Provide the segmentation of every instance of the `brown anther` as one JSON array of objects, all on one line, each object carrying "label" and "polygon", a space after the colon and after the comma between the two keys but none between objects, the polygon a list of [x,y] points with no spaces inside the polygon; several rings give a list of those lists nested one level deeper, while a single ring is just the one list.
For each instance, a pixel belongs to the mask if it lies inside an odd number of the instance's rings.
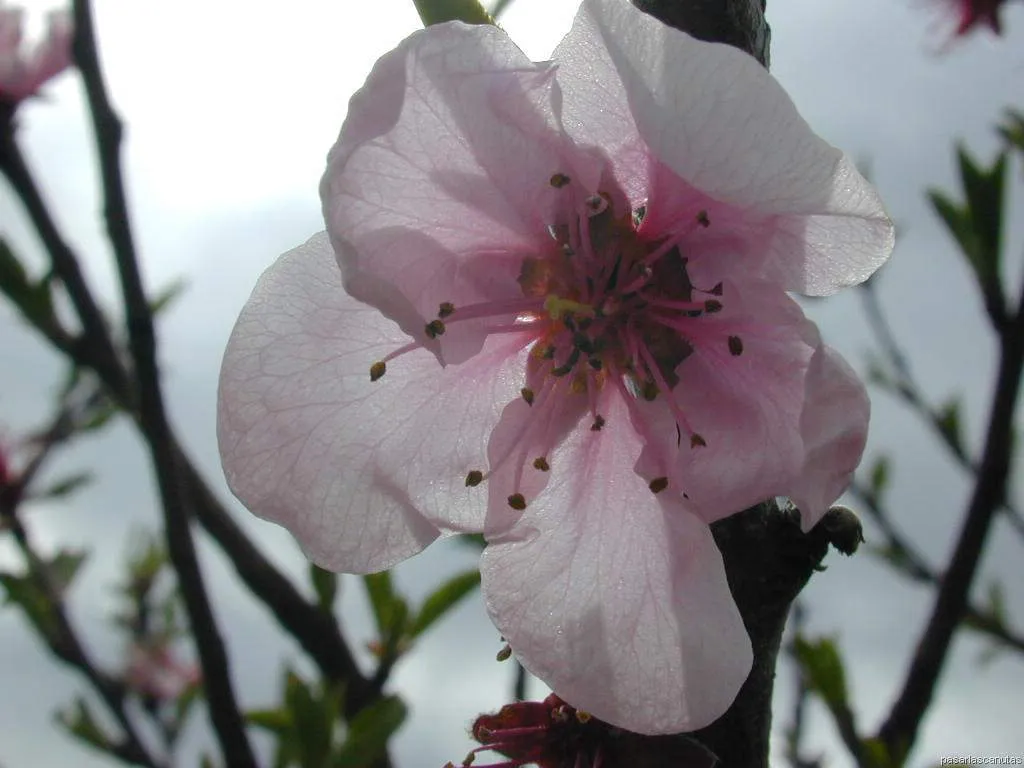
[{"label": "brown anther", "polygon": [[693,433],[690,438],[691,448],[700,447],[706,447],[707,445],[706,441],[701,435],[697,433]]},{"label": "brown anther", "polygon": [[717,296],[723,295],[724,287],[722,282],[718,282],[709,292],[711,294]]},{"label": "brown anther", "polygon": [[550,470],[550,465],[545,457],[537,457],[533,462],[533,467],[539,471],[546,472]]},{"label": "brown anther", "polygon": [[442,319],[451,316],[455,311],[455,305],[450,302],[444,302],[439,305],[438,317]]},{"label": "brown anther", "polygon": [[562,173],[554,173],[549,180],[550,185],[556,189],[560,189],[568,185],[571,181],[570,177]]},{"label": "brown anther", "polygon": [[570,393],[575,394],[583,394],[587,392],[587,378],[583,375],[578,375],[570,382]]},{"label": "brown anther", "polygon": [[708,214],[707,210],[701,210],[696,214],[696,219],[699,225],[705,228],[709,227],[711,223]]},{"label": "brown anther", "polygon": [[723,306],[721,302],[714,299],[710,299],[705,302],[705,311],[709,314],[717,313],[722,310]]},{"label": "brown anther", "polygon": [[370,378],[371,382],[375,382],[384,376],[386,372],[386,365],[383,361],[379,361],[372,364],[370,368]]},{"label": "brown anther", "polygon": [[527,503],[523,495],[519,493],[514,493],[507,498],[507,501],[510,507],[518,511],[526,510]]},{"label": "brown anther", "polygon": [[533,390],[527,387],[525,387],[520,390],[521,395],[523,399],[527,404],[532,406],[535,398],[535,394]]},{"label": "brown anther", "polygon": [[659,493],[667,488],[669,482],[667,477],[662,476],[653,479],[649,484],[649,488],[653,494]]},{"label": "brown anther", "polygon": [[444,334],[446,329],[445,324],[440,319],[436,319],[426,324],[425,328],[425,332],[429,339],[434,339],[439,336]]},{"label": "brown anther", "polygon": [[605,425],[605,420],[603,416],[597,415],[591,427],[591,431],[600,431]]},{"label": "brown anther", "polygon": [[479,470],[472,470],[467,475],[465,481],[466,487],[475,487],[481,484],[484,478],[483,473]]},{"label": "brown anther", "polygon": [[641,390],[641,395],[645,401],[651,402],[656,399],[656,398],[659,393],[659,389],[656,383],[652,380],[647,380],[642,383]]},{"label": "brown anther", "polygon": [[502,662],[508,660],[512,655],[512,650],[510,645],[506,644],[496,655],[496,661]]},{"label": "brown anther", "polygon": [[742,340],[739,336],[732,335],[728,337],[728,346],[730,353],[734,356],[738,356],[743,353],[744,347]]}]

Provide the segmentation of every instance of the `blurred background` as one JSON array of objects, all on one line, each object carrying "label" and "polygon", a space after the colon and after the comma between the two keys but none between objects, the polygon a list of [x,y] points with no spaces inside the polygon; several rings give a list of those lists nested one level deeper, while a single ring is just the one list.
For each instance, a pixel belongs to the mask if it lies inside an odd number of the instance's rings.
[{"label": "blurred background", "polygon": [[[287,4],[248,0],[96,1],[97,29],[110,92],[126,125],[126,172],[137,242],[150,290],[184,278],[188,288],[159,323],[165,389],[178,433],[224,495],[214,434],[215,390],[221,355],[235,318],[258,275],[280,254],[322,227],[316,186],[351,97],[376,59],[421,25],[410,0],[296,0]],[[987,164],[999,146],[993,127],[1008,106],[1024,106],[1024,4],[1007,4],[1002,39],[983,30],[955,41],[956,2],[938,0],[771,0],[772,69],[818,134],[868,165],[899,229],[897,250],[876,281],[884,308],[924,390],[936,404],[959,395],[967,445],[978,448],[995,371],[995,347],[971,273],[924,197],[931,186],[958,192],[953,141],[962,141]],[[157,527],[154,486],[142,444],[126,424],[74,445],[58,464],[61,470],[93,470],[97,481],[67,503],[32,506],[26,520],[42,548],[83,547],[92,553],[71,594],[70,607],[98,658],[116,667],[125,652],[108,627],[132,531]],[[836,636],[844,652],[853,700],[864,730],[873,729],[891,702],[931,605],[931,589],[910,583],[865,550],[849,560],[832,553],[803,595],[810,633]],[[390,686],[408,702],[412,714],[394,743],[395,765],[406,768],[458,762],[470,746],[467,729],[474,716],[511,700],[513,667],[493,660],[501,644],[475,594],[399,663]],[[67,73],[19,110],[20,140],[65,233],[84,260],[95,289],[113,303],[115,279],[101,221],[94,152],[78,79]],[[988,655],[989,641],[962,631],[911,764],[931,766],[947,755],[1022,755],[1019,726],[1024,667],[1020,654]],[[889,504],[895,522],[937,568],[947,558],[970,486],[969,479],[921,421],[890,396],[876,389],[868,461],[884,453],[891,458]],[[52,714],[85,686],[51,661],[15,610],[0,610],[0,763],[6,766],[105,766],[53,725]],[[246,707],[270,707],[278,698],[282,660],[303,668],[299,649],[282,641],[266,611],[237,586],[223,558],[201,544],[202,562],[232,657],[235,682]],[[4,304],[0,308],[0,436],[16,436],[46,419],[64,367]],[[514,0],[501,23],[532,59],[545,59],[570,25],[576,0]],[[874,344],[856,290],[806,307],[829,340],[861,371]],[[994,580],[1003,580],[1008,615],[1024,618],[1020,538],[998,519],[976,587],[980,597]],[[396,569],[397,585],[415,600],[476,561],[475,549],[444,541]],[[239,518],[270,558],[305,584],[306,564],[287,533],[254,519],[235,503]],[[1024,187],[1019,164],[1013,168],[1006,284],[1019,285],[1024,263]],[[40,247],[7,187],[0,187],[0,229],[20,255],[44,263]],[[360,583],[345,577],[340,609],[351,643],[361,648],[374,636]],[[825,754],[830,767],[851,764],[825,712],[810,707],[806,752]],[[779,735],[791,717],[795,672],[786,661],[779,667],[775,721]],[[193,764],[200,748],[213,744],[202,717],[192,717],[180,764]],[[30,29],[41,30],[42,12],[56,3],[29,0]],[[13,548],[0,538],[0,567],[19,562]],[[539,698],[547,692],[534,680],[529,692]]]}]

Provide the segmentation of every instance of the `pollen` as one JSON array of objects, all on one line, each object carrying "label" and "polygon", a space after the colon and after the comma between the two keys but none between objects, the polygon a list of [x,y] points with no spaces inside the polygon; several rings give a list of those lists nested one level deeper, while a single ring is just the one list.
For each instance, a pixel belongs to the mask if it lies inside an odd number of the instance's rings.
[{"label": "pollen", "polygon": [[428,338],[434,339],[445,333],[446,327],[444,323],[439,319],[436,319],[426,324],[425,328],[425,332]]},{"label": "pollen", "polygon": [[466,487],[475,487],[481,484],[484,478],[483,473],[479,470],[472,470],[467,475],[465,481]]},{"label": "pollen", "polygon": [[384,376],[386,372],[386,363],[379,361],[372,364],[370,368],[370,378],[371,382],[375,382]]},{"label": "pollen", "polygon": [[533,467],[539,471],[546,472],[550,470],[550,465],[545,457],[537,457],[533,462]]},{"label": "pollen", "polygon": [[525,510],[527,506],[527,503],[524,496],[520,493],[514,493],[507,498],[507,502],[512,509],[519,511]]},{"label": "pollen", "polygon": [[557,189],[560,189],[568,185],[571,181],[570,177],[562,173],[555,173],[550,178],[549,182],[551,186]]},{"label": "pollen", "polygon": [[661,476],[663,477],[657,477],[650,481],[649,488],[653,494],[657,494],[663,491],[667,488],[669,482],[667,477]]}]

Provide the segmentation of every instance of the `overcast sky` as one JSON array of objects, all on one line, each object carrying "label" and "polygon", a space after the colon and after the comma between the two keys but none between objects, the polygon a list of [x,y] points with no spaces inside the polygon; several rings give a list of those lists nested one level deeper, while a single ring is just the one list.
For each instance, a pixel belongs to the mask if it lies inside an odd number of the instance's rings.
[{"label": "overcast sky", "polygon": [[[176,427],[211,479],[223,490],[214,437],[215,387],[220,358],[234,319],[258,276],[278,255],[322,228],[316,187],[353,91],[361,85],[373,61],[419,25],[410,0],[296,0],[288,5],[250,0],[127,2],[97,0],[99,34],[112,96],[127,123],[127,165],[133,217],[147,281],[152,288],[184,275],[191,286],[160,326],[165,380]],[[867,159],[901,235],[880,287],[898,335],[911,351],[914,370],[936,401],[962,393],[972,447],[978,445],[994,369],[994,350],[970,276],[922,199],[926,187],[953,185],[953,140],[959,138],[988,160],[997,145],[991,126],[1008,104],[1024,105],[1024,5],[1006,14],[1007,37],[999,41],[984,32],[945,49],[953,21],[943,0],[772,0],[768,9],[773,31],[773,70],[817,132],[857,158]],[[27,521],[42,545],[88,546],[94,554],[72,595],[74,613],[96,655],[115,664],[120,649],[104,626],[130,529],[157,521],[148,466],[133,433],[123,425],[67,454],[61,469],[95,469],[99,481],[67,507],[36,507]],[[493,662],[499,642],[477,598],[468,602],[399,666],[392,683],[414,710],[395,745],[400,768],[458,763],[469,745],[464,730],[476,713],[498,707],[509,697],[511,668]],[[839,635],[848,661],[848,676],[864,730],[874,729],[890,703],[930,606],[929,591],[907,585],[865,553],[842,562],[833,554],[805,592],[812,632]],[[68,75],[46,90],[49,98],[21,109],[23,143],[68,237],[83,256],[100,295],[113,296],[109,254],[102,240],[93,159],[76,78]],[[1019,728],[1024,660],[1004,655],[983,668],[975,662],[987,643],[962,635],[912,764],[926,766],[949,754],[1024,754]],[[50,713],[84,686],[44,656],[14,610],[0,611],[0,762],[5,768],[102,765],[53,729]],[[876,391],[869,454],[891,453],[896,466],[891,501],[899,522],[937,565],[949,550],[969,485],[924,428],[890,399]],[[247,706],[269,706],[277,692],[280,662],[301,658],[293,646],[280,643],[266,612],[236,587],[222,559],[206,546],[203,561],[232,654],[235,679]],[[3,306],[0,310],[0,429],[13,436],[45,419],[62,368]],[[504,21],[513,39],[534,59],[545,59],[571,22],[575,0],[516,0]],[[829,341],[861,369],[871,340],[852,293],[808,306]],[[414,597],[474,562],[473,553],[445,542],[397,569],[398,582]],[[1020,537],[998,524],[978,589],[1002,575],[1019,626],[1024,620]],[[273,559],[300,577],[305,567],[288,535],[233,506]],[[0,189],[0,228],[23,255],[41,264],[38,248],[7,189]],[[359,585],[346,579],[341,613],[355,643],[371,639]],[[808,747],[828,752],[830,766],[850,765],[826,718],[815,710]],[[1019,215],[1007,254],[1013,287],[1019,284],[1024,234]],[[789,714],[791,670],[782,666],[775,725],[785,727]],[[198,719],[189,733],[191,744],[213,744]],[[0,564],[15,563],[11,548],[0,542]],[[1013,210],[1024,204],[1018,182]]]}]

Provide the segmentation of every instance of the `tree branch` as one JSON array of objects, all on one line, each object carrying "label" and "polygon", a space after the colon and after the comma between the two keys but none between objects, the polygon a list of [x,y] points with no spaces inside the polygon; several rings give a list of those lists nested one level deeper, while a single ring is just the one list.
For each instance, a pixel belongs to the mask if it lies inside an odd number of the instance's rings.
[{"label": "tree branch", "polygon": [[749,53],[768,69],[770,61],[770,28],[765,17],[765,0],[632,0],[635,6],[669,25],[686,32],[700,40],[724,43]]}]

